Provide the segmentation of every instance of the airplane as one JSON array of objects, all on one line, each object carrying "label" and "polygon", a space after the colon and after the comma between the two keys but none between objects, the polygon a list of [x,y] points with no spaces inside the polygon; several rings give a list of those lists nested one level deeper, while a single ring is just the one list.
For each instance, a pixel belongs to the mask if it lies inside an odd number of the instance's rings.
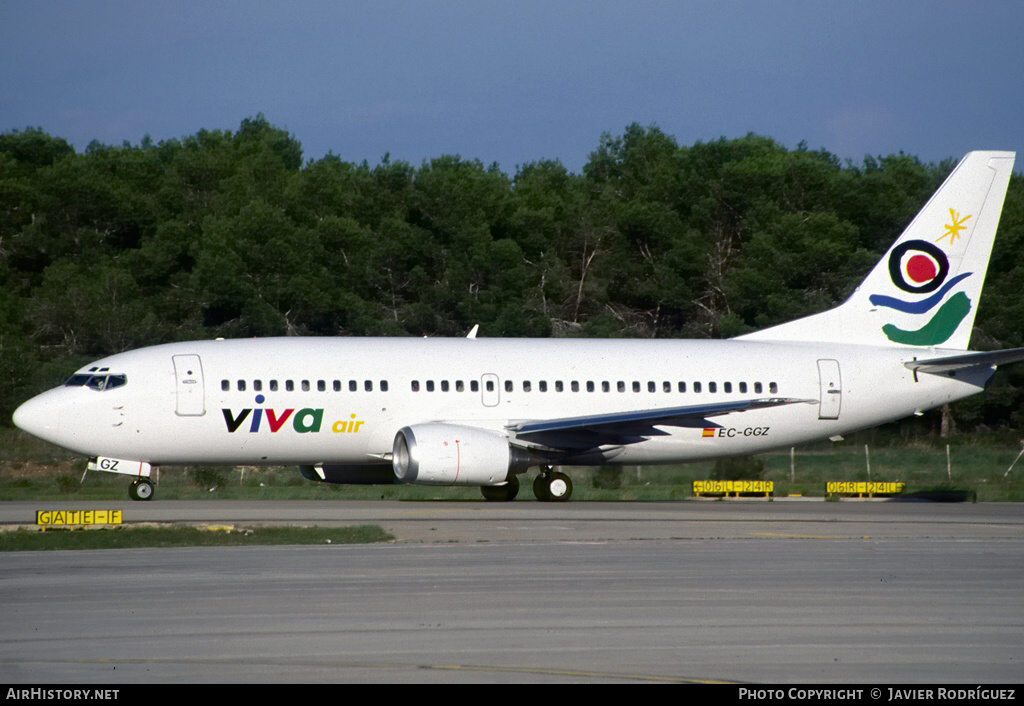
[{"label": "airplane", "polygon": [[486,500],[513,501],[528,468],[539,467],[532,490],[539,501],[566,501],[573,494],[571,477],[559,468],[569,466],[664,464],[752,454],[830,438],[916,414],[981,392],[998,365],[1024,359],[1024,348],[987,352],[967,351],[975,315],[1016,153],[983,151],[968,153],[851,296],[834,309],[727,340],[486,339],[476,337],[476,327],[466,338],[385,338],[295,337],[171,343],[115,354],[85,366],[60,386],[26,401],[12,417],[21,430],[93,459],[89,468],[134,476],[129,496],[143,501],[152,498],[151,470],[157,465],[298,465],[305,478],[326,483],[479,486]]}]

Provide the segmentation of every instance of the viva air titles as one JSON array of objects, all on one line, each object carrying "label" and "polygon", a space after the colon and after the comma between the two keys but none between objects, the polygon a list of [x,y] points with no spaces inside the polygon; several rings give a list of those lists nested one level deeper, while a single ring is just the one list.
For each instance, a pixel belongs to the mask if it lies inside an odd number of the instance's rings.
[{"label": "viva air titles", "polygon": [[[304,408],[297,411],[293,408],[278,410],[271,408],[243,408],[236,415],[232,409],[221,408],[228,432],[236,432],[249,420],[248,432],[255,433],[266,427],[272,433],[278,433],[291,418],[291,428],[298,433],[320,432],[323,426],[324,408]],[[357,414],[351,414],[350,419],[334,421],[331,425],[331,431],[335,433],[358,433],[365,422],[356,418]],[[262,394],[254,398],[258,405],[266,401]],[[265,417],[266,425],[262,424]]]}]

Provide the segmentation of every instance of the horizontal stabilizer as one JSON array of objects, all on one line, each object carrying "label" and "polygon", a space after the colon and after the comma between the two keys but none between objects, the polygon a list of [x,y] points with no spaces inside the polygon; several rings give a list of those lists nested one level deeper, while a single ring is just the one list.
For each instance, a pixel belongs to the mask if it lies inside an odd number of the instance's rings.
[{"label": "horizontal stabilizer", "polygon": [[1005,364],[1024,360],[1024,348],[1016,348],[995,351],[967,353],[941,358],[907,361],[903,365],[911,370],[929,373],[944,373],[969,368]]}]

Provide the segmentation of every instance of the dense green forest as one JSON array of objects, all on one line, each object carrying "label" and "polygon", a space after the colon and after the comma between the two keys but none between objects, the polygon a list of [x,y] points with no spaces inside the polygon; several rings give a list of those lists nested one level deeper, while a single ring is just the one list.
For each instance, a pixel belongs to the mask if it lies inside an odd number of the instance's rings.
[{"label": "dense green forest", "polygon": [[[348,163],[334,154],[305,162],[299,140],[260,116],[242,121],[238,131],[205,130],[181,139],[110,146],[94,142],[80,155],[63,139],[34,128],[0,134],[0,424],[9,424],[13,407],[95,357],[149,344],[198,338],[288,335],[463,335],[478,322],[481,336],[727,337],[829,308],[847,296],[955,165],[954,159],[931,165],[904,154],[845,163],[824,150],[788,149],[757,134],[684,146],[657,128],[630,125],[621,136],[603,135],[579,175],[554,160],[519,165],[514,175],[459,156],[440,156],[416,166],[384,157],[378,165]],[[1024,346],[1024,178],[1013,175],[971,347],[978,349]],[[1021,428],[1024,418],[1024,365],[1000,370],[990,390],[953,408],[960,430]],[[924,419],[916,431],[927,434],[935,419]]]}]

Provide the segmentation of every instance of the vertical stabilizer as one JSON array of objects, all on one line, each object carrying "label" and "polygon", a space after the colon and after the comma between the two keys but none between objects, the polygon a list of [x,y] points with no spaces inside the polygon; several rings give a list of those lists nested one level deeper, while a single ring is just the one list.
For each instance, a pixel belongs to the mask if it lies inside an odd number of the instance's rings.
[{"label": "vertical stabilizer", "polygon": [[967,349],[1015,156],[1014,152],[979,151],[968,153],[847,301],[832,310],[740,337],[747,340],[798,340]]}]

